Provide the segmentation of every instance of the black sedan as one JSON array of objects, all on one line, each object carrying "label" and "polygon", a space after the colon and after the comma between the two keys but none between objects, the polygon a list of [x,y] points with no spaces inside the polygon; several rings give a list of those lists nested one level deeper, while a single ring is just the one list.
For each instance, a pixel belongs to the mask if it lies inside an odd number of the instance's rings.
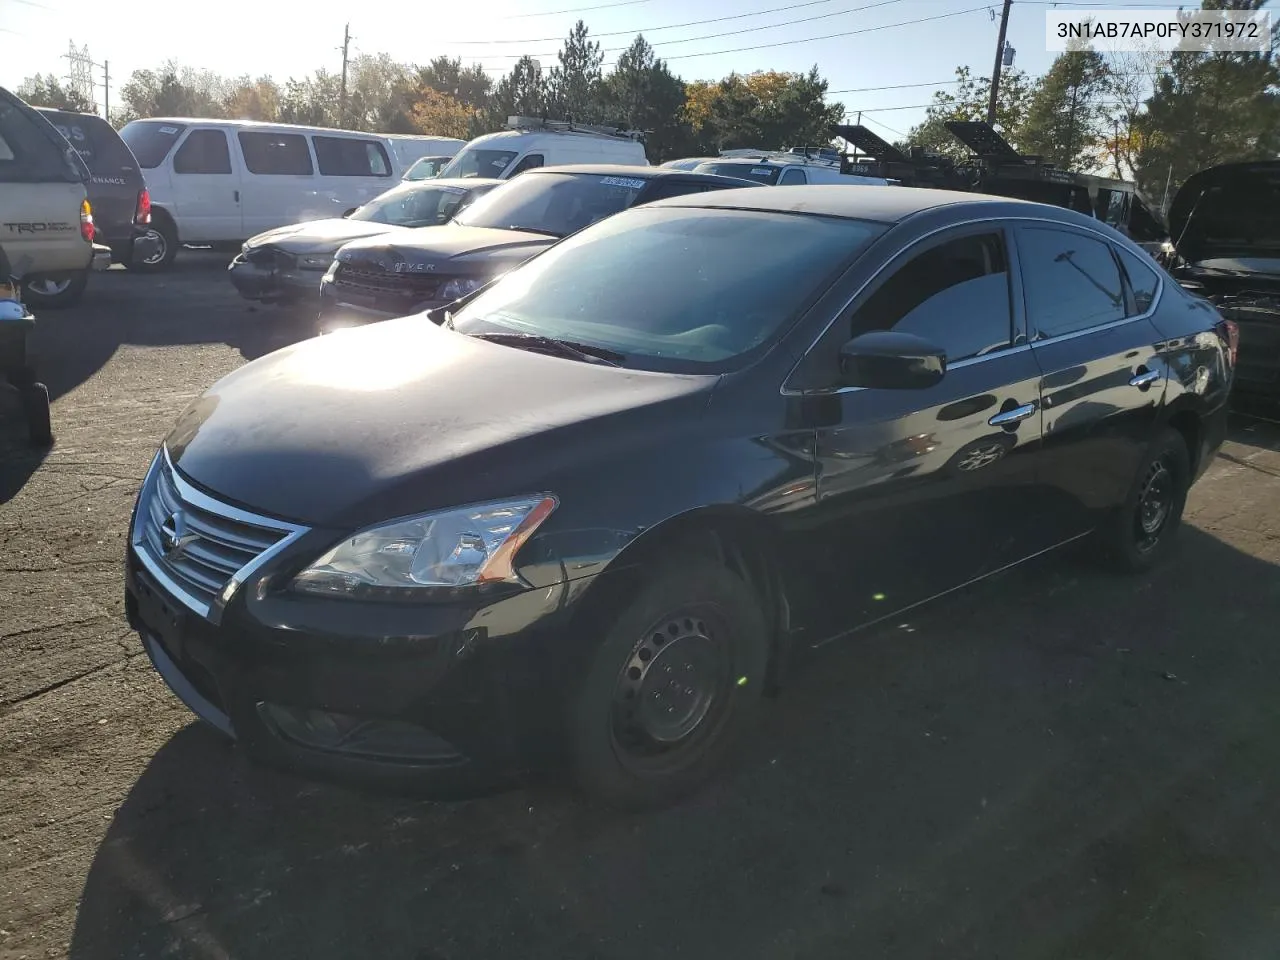
[{"label": "black sedan", "polygon": [[230,374],[189,407],[160,449],[139,494],[127,557],[127,612],[160,674],[194,712],[257,756],[315,774],[450,791],[498,775],[562,763],[591,794],[624,806],[666,803],[699,785],[746,732],[764,693],[781,688],[795,656],[1044,552],[1088,537],[1117,570],[1144,571],[1173,549],[1187,492],[1221,446],[1235,358],[1232,324],[1167,278],[1132,242],[1090,216],[1026,202],[920,189],[813,186],[727,191],[675,198],[618,214],[581,231],[430,322],[417,315],[317,338],[269,355]]},{"label": "black sedan", "polygon": [[341,218],[328,218],[279,227],[256,236],[245,242],[239,255],[229,265],[229,278],[240,294],[248,300],[289,304],[318,298],[320,282],[340,247],[357,238],[378,236],[443,224],[480,196],[505,181],[483,178],[402,182]]},{"label": "black sedan", "polygon": [[520,174],[469,207],[445,227],[355,241],[341,247],[321,287],[321,320],[338,323],[395,317],[443,306],[478,289],[490,280],[551,246],[555,241],[618,211],[669,197],[756,185],[735,178],[666,169],[599,164],[536,168]]}]

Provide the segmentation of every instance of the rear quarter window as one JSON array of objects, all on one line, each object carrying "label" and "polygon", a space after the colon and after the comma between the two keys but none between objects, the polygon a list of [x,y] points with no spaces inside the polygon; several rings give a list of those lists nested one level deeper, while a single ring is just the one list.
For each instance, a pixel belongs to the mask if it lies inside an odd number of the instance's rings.
[{"label": "rear quarter window", "polygon": [[372,140],[319,136],[312,137],[319,174],[326,176],[378,177],[390,177],[392,172],[388,156],[382,144]]},{"label": "rear quarter window", "polygon": [[247,170],[255,175],[312,175],[314,171],[306,135],[265,132],[241,132],[237,134]]},{"label": "rear quarter window", "polygon": [[138,164],[130,149],[107,122],[96,116],[64,113],[45,113],[46,118],[64,136],[85,162],[92,174],[96,176],[114,178],[125,172],[137,171]]},{"label": "rear quarter window", "polygon": [[76,169],[78,164],[71,149],[65,142],[60,143],[41,117],[32,110],[6,98],[0,98],[0,182],[20,183],[41,182],[78,182],[84,174]]}]

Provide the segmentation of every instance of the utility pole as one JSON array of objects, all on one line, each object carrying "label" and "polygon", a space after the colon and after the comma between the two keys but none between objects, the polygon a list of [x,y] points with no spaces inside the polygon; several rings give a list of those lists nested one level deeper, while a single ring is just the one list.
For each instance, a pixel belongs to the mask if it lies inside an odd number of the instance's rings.
[{"label": "utility pole", "polygon": [[103,105],[104,117],[110,123],[109,104],[110,77],[109,70],[109,61],[104,60],[103,65],[104,79],[103,83],[104,93],[104,101]]},{"label": "utility pole", "polygon": [[347,87],[350,37],[349,28],[349,22],[344,27],[344,38],[341,50],[342,54],[340,105],[339,125],[345,127],[346,123]]},{"label": "utility pole", "polygon": [[997,99],[1003,61],[1007,29],[1012,0],[1004,0],[998,36],[987,114],[987,123],[994,125],[996,118]]}]

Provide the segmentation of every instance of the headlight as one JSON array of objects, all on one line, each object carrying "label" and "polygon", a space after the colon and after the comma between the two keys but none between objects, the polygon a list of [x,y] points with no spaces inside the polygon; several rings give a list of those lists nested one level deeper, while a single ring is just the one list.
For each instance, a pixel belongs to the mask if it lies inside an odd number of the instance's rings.
[{"label": "headlight", "polygon": [[333,262],[333,258],[331,254],[314,254],[299,256],[299,262],[302,267],[308,269],[320,269],[329,267]]},{"label": "headlight", "polygon": [[446,282],[439,292],[438,299],[447,300],[456,300],[473,292],[480,287],[487,281],[483,279],[456,278]]},{"label": "headlight", "polygon": [[423,589],[464,587],[484,583],[521,582],[511,563],[518,550],[557,506],[556,498],[546,495],[475,505],[408,518],[360,531],[342,541],[296,576],[292,588],[308,593],[357,599],[407,599]]}]

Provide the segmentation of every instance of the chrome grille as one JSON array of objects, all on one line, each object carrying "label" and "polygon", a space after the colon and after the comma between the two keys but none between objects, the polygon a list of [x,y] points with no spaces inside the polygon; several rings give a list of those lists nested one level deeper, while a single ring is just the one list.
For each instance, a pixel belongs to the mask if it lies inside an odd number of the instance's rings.
[{"label": "chrome grille", "polygon": [[141,492],[133,534],[133,544],[145,566],[187,606],[199,615],[215,620],[225,599],[222,595],[229,582],[242,575],[303,531],[299,526],[252,514],[210,498],[181,479],[163,451],[152,466]]},{"label": "chrome grille", "polygon": [[399,273],[358,268],[341,262],[335,272],[334,283],[338,286],[357,290],[365,294],[388,295],[399,298],[430,299],[434,297],[438,289],[447,278],[432,274],[412,273]]}]

